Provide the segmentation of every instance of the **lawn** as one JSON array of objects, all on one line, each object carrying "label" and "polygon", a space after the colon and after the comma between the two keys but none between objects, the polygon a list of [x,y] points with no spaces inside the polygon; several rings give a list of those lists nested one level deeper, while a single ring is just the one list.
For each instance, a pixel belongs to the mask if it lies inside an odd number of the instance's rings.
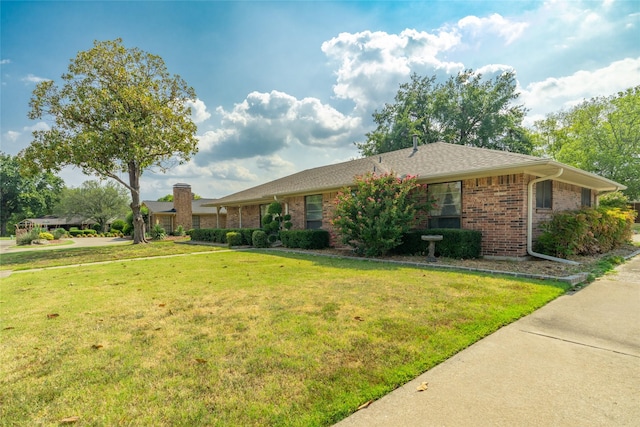
[{"label": "lawn", "polygon": [[79,425],[327,426],[342,419],[369,400],[376,399],[490,333],[554,299],[565,291],[564,284],[453,272],[439,272],[393,264],[257,251],[222,251],[194,256],[155,259],[14,274],[0,282],[0,425],[56,425],[69,418]]},{"label": "lawn", "polygon": [[135,245],[128,243],[96,247],[60,248],[54,250],[40,249],[18,252],[10,252],[0,255],[0,270],[22,270],[74,264],[80,264],[138,258],[143,257],[153,257],[200,252],[209,252],[227,248],[212,246],[198,246],[186,244],[176,244],[171,241],[158,241],[145,245]]}]

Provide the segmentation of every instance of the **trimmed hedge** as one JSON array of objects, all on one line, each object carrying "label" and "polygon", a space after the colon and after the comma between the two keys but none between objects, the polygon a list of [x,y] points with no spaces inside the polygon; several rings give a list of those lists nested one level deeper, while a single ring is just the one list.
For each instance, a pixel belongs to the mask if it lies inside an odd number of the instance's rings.
[{"label": "trimmed hedge", "polygon": [[329,247],[329,232],[325,230],[282,230],[280,233],[280,239],[285,247],[290,248],[313,249],[321,249]]},{"label": "trimmed hedge", "polygon": [[436,242],[434,255],[456,259],[470,259],[479,258],[481,254],[481,240],[482,236],[481,232],[476,230],[454,229],[429,229],[427,230],[415,230],[405,234],[402,239],[403,243],[392,250],[392,254],[403,255],[408,255],[427,254],[429,242],[420,240],[422,235],[443,235],[443,240]]},{"label": "trimmed hedge", "polygon": [[187,234],[191,237],[191,240],[195,241],[210,242],[214,243],[227,244],[227,233],[238,233],[242,239],[239,245],[252,245],[252,234],[256,229],[245,228],[241,229],[190,229]]},{"label": "trimmed hedge", "polygon": [[73,237],[96,236],[97,234],[96,230],[90,229],[83,229],[71,228],[68,233]]}]

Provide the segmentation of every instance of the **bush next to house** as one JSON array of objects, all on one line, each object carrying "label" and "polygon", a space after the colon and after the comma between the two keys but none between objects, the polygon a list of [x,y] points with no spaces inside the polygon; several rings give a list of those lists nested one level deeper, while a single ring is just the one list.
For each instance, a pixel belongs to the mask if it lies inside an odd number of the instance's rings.
[{"label": "bush next to house", "polygon": [[234,246],[241,246],[243,243],[243,238],[242,234],[238,232],[233,231],[231,232],[226,233],[226,237],[227,243],[230,248]]},{"label": "bush next to house", "polygon": [[252,234],[256,229],[245,228],[247,229],[191,229],[187,234],[190,236],[192,241],[210,242],[214,243],[227,244],[227,233],[234,232],[239,233],[242,237],[242,243],[239,245],[252,245]]},{"label": "bush next to house", "polygon": [[54,235],[48,232],[40,232],[38,238],[41,240],[54,240]]},{"label": "bush next to house", "polygon": [[356,177],[353,188],[346,188],[339,192],[335,201],[336,206],[332,222],[339,234],[343,243],[355,248],[356,252],[371,256],[383,255],[402,243],[402,236],[410,230],[428,211],[430,204],[425,197],[424,186],[417,183],[416,177],[408,176],[400,178],[393,173],[378,175],[371,173],[362,176]]},{"label": "bush next to house", "polygon": [[436,256],[441,256],[456,259],[470,259],[479,258],[481,254],[481,243],[482,233],[476,230],[454,229],[429,229],[425,230],[415,230],[405,233],[402,238],[402,244],[395,248],[392,252],[399,255],[408,255],[427,254],[429,242],[421,240],[421,235],[442,235],[444,240],[436,242],[435,249]]},{"label": "bush next to house", "polygon": [[257,248],[268,248],[270,245],[268,241],[267,233],[265,231],[261,230],[254,230],[252,236],[252,245]]},{"label": "bush next to house", "polygon": [[538,252],[562,258],[574,255],[590,255],[608,252],[631,240],[632,232],[632,227],[636,213],[634,210],[605,207],[583,208],[579,210],[559,212],[554,213],[550,220],[541,224],[542,234],[538,237],[534,249]]},{"label": "bush next to house", "polygon": [[58,240],[62,238],[67,236],[68,234],[67,230],[66,230],[63,228],[56,228],[52,233],[55,240]]},{"label": "bush next to house", "polygon": [[283,246],[290,248],[313,249],[321,249],[329,247],[329,231],[317,229],[315,230],[284,230],[280,232],[280,236]]},{"label": "bush next to house", "polygon": [[151,234],[152,239],[157,240],[162,240],[166,238],[166,231],[161,225],[157,224],[152,228],[150,235]]}]

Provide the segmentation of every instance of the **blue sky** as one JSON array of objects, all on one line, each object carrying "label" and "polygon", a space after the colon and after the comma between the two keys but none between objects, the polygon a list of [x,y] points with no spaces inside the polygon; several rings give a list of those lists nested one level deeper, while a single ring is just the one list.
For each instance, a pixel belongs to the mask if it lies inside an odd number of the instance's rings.
[{"label": "blue sky", "polygon": [[[27,119],[29,98],[37,82],[48,78],[58,82],[77,52],[91,48],[94,40],[110,40],[121,37],[126,47],[136,47],[162,57],[171,73],[181,75],[198,94],[192,105],[193,119],[198,124],[199,152],[190,163],[173,168],[166,174],[145,171],[142,181],[142,198],[152,200],[170,193],[175,182],[191,183],[193,191],[204,197],[221,197],[297,171],[359,157],[354,144],[373,128],[371,113],[393,99],[399,84],[408,81],[411,72],[443,78],[469,67],[490,77],[505,70],[515,70],[521,95],[519,102],[529,109],[526,124],[594,96],[607,96],[640,83],[640,0],[571,1],[537,1],[311,2],[115,1],[0,1],[1,126],[0,151],[14,155],[31,143],[31,129],[46,129],[49,123]],[[69,167],[60,174],[68,186],[76,187],[89,178]]]}]

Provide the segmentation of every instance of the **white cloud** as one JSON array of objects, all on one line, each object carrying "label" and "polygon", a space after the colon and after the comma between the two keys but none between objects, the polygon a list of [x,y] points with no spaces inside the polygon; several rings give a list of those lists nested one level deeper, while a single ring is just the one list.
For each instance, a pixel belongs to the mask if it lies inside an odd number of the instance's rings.
[{"label": "white cloud", "polygon": [[557,77],[551,77],[541,81],[528,84],[521,92],[521,98],[531,111],[527,121],[529,125],[535,120],[542,118],[546,113],[559,111],[564,108],[569,108],[587,99],[599,96],[608,96],[615,93],[640,84],[640,57],[636,58],[628,58],[614,62],[607,66],[590,71],[581,70],[567,76]]},{"label": "white cloud", "polygon": [[286,160],[277,155],[273,155],[271,156],[261,156],[256,159],[256,163],[259,168],[269,172],[274,171],[294,171],[294,164]]},{"label": "white cloud", "polygon": [[23,128],[23,131],[31,132],[36,131],[47,131],[51,129],[49,125],[46,123],[41,121],[31,126],[27,126]]},{"label": "white cloud", "polygon": [[493,14],[485,18],[481,18],[474,16],[468,16],[459,20],[456,26],[464,32],[469,32],[475,37],[486,34],[495,34],[504,39],[507,45],[511,43],[520,37],[529,24],[526,22],[513,22],[498,14]]},{"label": "white cloud", "polygon": [[274,91],[269,93],[251,92],[244,101],[235,105],[231,112],[218,107],[217,112],[221,117],[221,128],[199,135],[199,147],[198,162],[201,164],[219,160],[249,158],[260,156],[268,156],[293,145],[329,147],[337,147],[354,137],[361,134],[360,119],[345,115],[314,98],[305,98],[301,100],[282,92]]},{"label": "white cloud", "polygon": [[36,83],[36,84],[44,81],[51,80],[49,79],[43,78],[36,76],[32,74],[29,74],[20,80],[26,83]]},{"label": "white cloud", "polygon": [[461,70],[464,66],[457,62],[447,62],[438,58],[439,54],[450,50],[459,44],[460,40],[456,31],[441,31],[436,34],[406,28],[399,34],[389,34],[385,32],[362,31],[358,33],[343,33],[323,43],[321,49],[330,59],[338,64],[337,74],[337,82],[333,89],[338,98],[352,100],[356,105],[356,109],[361,111],[376,108],[393,98],[400,83],[407,81],[412,71],[421,74],[438,72],[447,74]]},{"label": "white cloud", "polygon": [[0,65],[3,65],[11,63],[11,60],[9,59],[3,59],[1,60],[0,61]]},{"label": "white cloud", "polygon": [[20,132],[12,131],[8,131],[4,133],[5,137],[5,138],[11,142],[15,142],[21,134]]},{"label": "white cloud", "polygon": [[207,110],[205,103],[199,99],[187,101],[186,105],[191,108],[193,122],[197,124],[205,121],[211,117],[211,114]]}]

